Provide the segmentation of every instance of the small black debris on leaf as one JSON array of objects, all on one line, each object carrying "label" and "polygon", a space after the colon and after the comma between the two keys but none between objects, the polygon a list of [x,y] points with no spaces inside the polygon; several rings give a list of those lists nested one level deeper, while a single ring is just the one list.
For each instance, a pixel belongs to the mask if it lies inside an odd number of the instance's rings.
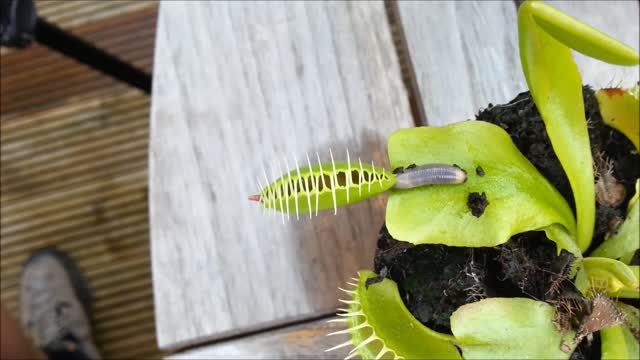
[{"label": "small black debris on leaf", "polygon": [[402,167],[399,167],[395,168],[392,172],[397,175],[400,174],[404,173],[404,167],[400,166]]},{"label": "small black debris on leaf", "polygon": [[409,165],[408,165],[406,169],[412,169],[418,166],[414,163]]},{"label": "small black debris on leaf", "polygon": [[470,209],[472,213],[472,215],[479,218],[484,212],[485,208],[489,205],[489,201],[488,201],[484,192],[480,195],[477,191],[469,194],[468,198],[467,205]]},{"label": "small black debris on leaf", "polygon": [[481,166],[477,166],[479,167],[476,167],[476,174],[481,177],[485,175],[485,173],[482,167]]}]

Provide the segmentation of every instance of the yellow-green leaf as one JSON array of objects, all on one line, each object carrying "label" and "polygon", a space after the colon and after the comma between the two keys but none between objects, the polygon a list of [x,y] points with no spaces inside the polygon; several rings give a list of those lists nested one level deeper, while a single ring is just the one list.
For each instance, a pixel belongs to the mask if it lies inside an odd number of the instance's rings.
[{"label": "yellow-green leaf", "polygon": [[640,331],[640,315],[638,309],[623,303],[618,303],[617,306],[625,315],[625,320],[623,324],[601,330],[601,357],[603,360],[616,359],[632,359],[637,358],[640,353],[640,348],[638,340],[634,335],[632,331]]},{"label": "yellow-green leaf", "polygon": [[554,149],[567,175],[573,191],[577,210],[577,243],[583,251],[590,247],[595,219],[595,197],[592,161],[583,103],[581,77],[569,49],[573,48],[585,54],[607,62],[624,65],[636,65],[640,60],[636,51],[581,22],[544,3],[536,1],[527,1],[520,7],[518,15],[519,44],[521,61],[526,80],[535,103],[544,121],[547,132]]},{"label": "yellow-green leaf", "polygon": [[464,305],[457,309],[451,316],[451,328],[465,359],[518,359],[522,358],[537,359],[568,359],[574,346],[572,342],[574,331],[568,331],[564,335],[560,333],[554,324],[555,311],[552,306],[544,302],[521,298],[489,298],[477,302]]},{"label": "yellow-green leaf", "polygon": [[603,120],[606,124],[614,128],[624,134],[633,144],[638,152],[640,149],[640,114],[639,89],[637,85],[635,88],[626,90],[618,88],[610,88],[598,90],[595,94]]},{"label": "yellow-green leaf", "polygon": [[[405,190],[392,189],[387,206],[386,225],[391,235],[396,239],[417,244],[443,244],[451,246],[480,247],[496,246],[505,242],[514,234],[534,230],[545,230],[556,223],[554,230],[546,232],[558,243],[560,249],[564,248],[579,256],[580,252],[570,234],[576,230],[572,212],[565,200],[557,191],[517,149],[506,132],[498,126],[483,121],[468,121],[441,127],[422,127],[399,130],[390,136],[388,148],[390,163],[392,168],[433,163],[456,164],[467,172],[467,182],[457,185],[427,186]],[[470,193],[484,194],[489,203],[479,217],[473,215],[467,203]],[[476,167],[482,167],[485,176],[476,175]]]},{"label": "yellow-green leaf", "polygon": [[575,281],[577,288],[584,294],[591,294],[590,290],[605,291],[610,297],[635,298],[640,298],[640,284],[639,280],[640,276],[640,267],[627,265],[619,261],[613,259],[597,257],[587,257],[582,260],[582,264]]}]

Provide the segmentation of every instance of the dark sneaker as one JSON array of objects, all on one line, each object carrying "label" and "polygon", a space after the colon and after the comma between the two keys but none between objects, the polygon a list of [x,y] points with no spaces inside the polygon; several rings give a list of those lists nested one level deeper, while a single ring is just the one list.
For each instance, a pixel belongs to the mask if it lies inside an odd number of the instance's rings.
[{"label": "dark sneaker", "polygon": [[22,275],[20,295],[21,321],[24,329],[38,347],[48,354],[50,358],[100,359],[100,355],[91,337],[90,306],[90,295],[86,281],[70,258],[59,250],[52,248],[48,248],[35,252],[25,264]]}]

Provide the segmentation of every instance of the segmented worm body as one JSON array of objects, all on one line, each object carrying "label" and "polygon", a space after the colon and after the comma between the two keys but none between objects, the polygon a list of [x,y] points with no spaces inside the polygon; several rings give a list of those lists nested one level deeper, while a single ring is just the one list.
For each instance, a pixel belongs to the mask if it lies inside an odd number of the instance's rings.
[{"label": "segmented worm body", "polygon": [[408,167],[396,175],[396,182],[393,188],[400,189],[409,189],[426,185],[445,184],[458,184],[463,183],[467,180],[467,175],[466,171],[455,165],[437,164],[429,164],[425,165]]}]

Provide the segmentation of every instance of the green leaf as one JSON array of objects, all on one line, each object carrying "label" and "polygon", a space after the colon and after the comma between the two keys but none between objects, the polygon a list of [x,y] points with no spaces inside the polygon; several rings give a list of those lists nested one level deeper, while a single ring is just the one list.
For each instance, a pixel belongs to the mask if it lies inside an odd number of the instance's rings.
[{"label": "green leaf", "polygon": [[639,88],[636,84],[635,88],[626,90],[615,88],[611,88],[598,90],[595,94],[603,120],[606,124],[621,132],[634,144],[636,151],[640,151],[640,117]]},{"label": "green leaf", "polygon": [[[473,303],[464,305],[454,312],[451,318],[451,328],[465,359],[509,359],[524,358],[547,359],[567,359],[571,356],[573,332],[568,332],[563,336],[556,328],[554,324],[555,311],[552,306],[543,302],[522,298],[489,298]],[[563,343],[566,351],[562,351]]]},{"label": "green leaf", "polygon": [[627,265],[619,261],[613,259],[597,257],[587,257],[582,260],[582,265],[575,280],[576,286],[583,294],[589,295],[592,289],[599,291],[605,291],[610,297],[636,298],[640,297],[639,288],[640,290],[640,267]]},{"label": "green leaf", "polygon": [[639,343],[632,331],[640,331],[640,315],[639,310],[629,305],[622,303],[618,303],[617,306],[625,315],[625,323],[620,325],[601,330],[601,357],[603,360],[614,359],[631,359],[636,358],[640,352]]},{"label": "green leaf", "polygon": [[625,220],[616,233],[608,238],[597,248],[592,252],[590,256],[597,257],[603,257],[615,259],[620,259],[627,264],[635,252],[640,246],[640,203],[637,201],[638,197],[638,189],[640,181],[636,183],[636,193],[629,203],[630,206]]},{"label": "green leaf", "polygon": [[350,306],[348,313],[343,315],[348,321],[354,349],[364,359],[373,359],[379,356],[410,359],[461,359],[459,352],[453,344],[454,338],[450,335],[439,333],[428,328],[414,318],[402,301],[396,283],[386,278],[380,282],[366,286],[366,280],[377,277],[375,273],[368,271],[360,271],[357,287],[352,290],[345,290],[351,295],[351,299],[346,301]]},{"label": "green leaf", "polygon": [[[560,235],[576,231],[572,212],[564,199],[556,190],[517,149],[506,132],[498,126],[483,121],[469,121],[441,127],[422,127],[399,130],[389,137],[388,152],[392,168],[433,163],[456,164],[468,172],[467,182],[458,185],[428,186],[405,190],[392,189],[387,206],[386,225],[391,235],[396,239],[417,244],[427,243],[471,247],[495,246],[506,242],[514,234],[534,230],[545,230],[554,224],[559,224],[547,232],[559,244],[559,250],[564,248],[579,256],[580,252],[571,236]],[[485,193],[489,204],[478,218],[472,214],[467,204],[469,193]],[[479,165],[484,170],[485,176],[476,175],[476,169]]]},{"label": "green leaf", "polygon": [[634,205],[638,203],[638,201],[640,198],[640,179],[639,179],[637,181],[636,179],[635,192],[634,196],[630,199],[628,206],[628,211],[631,211],[631,209]]},{"label": "green leaf", "polygon": [[555,39],[566,46],[571,48],[585,55],[611,64],[631,66],[636,65],[640,62],[640,58],[638,52],[632,48],[612,38],[598,30],[576,19],[545,3],[544,2],[528,2],[524,4],[525,8],[520,10],[534,18],[538,26]]},{"label": "green leaf", "polygon": [[567,175],[573,191],[577,210],[577,243],[584,252],[591,243],[595,219],[595,198],[592,160],[583,103],[581,78],[569,49],[573,48],[585,54],[610,63],[625,65],[636,65],[640,60],[636,51],[579,21],[542,2],[527,1],[519,8],[518,21],[520,57],[523,69],[530,91],[544,122],[549,137],[555,151]]}]

